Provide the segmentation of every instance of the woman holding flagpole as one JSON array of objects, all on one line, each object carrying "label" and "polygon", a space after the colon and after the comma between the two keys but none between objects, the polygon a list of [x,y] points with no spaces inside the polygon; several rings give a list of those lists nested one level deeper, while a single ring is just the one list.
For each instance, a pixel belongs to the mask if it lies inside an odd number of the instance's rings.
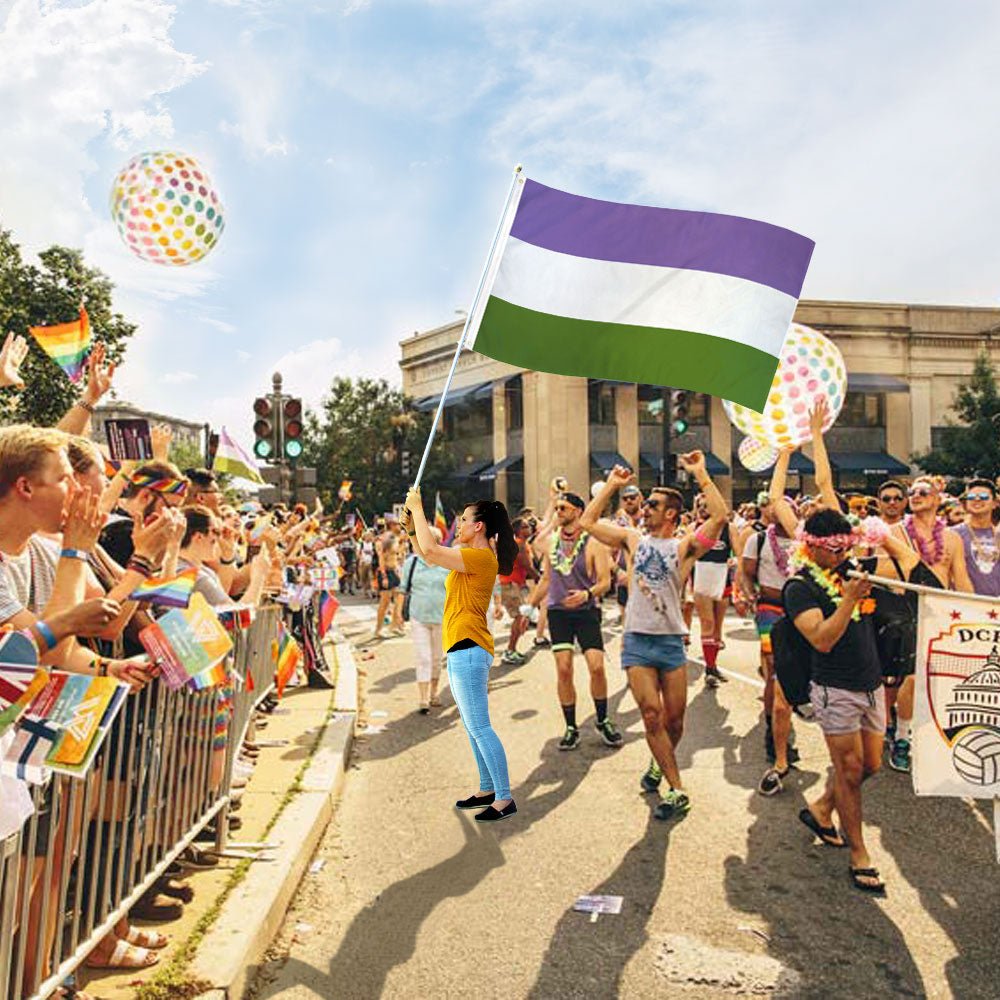
[{"label": "woman holding flagpole", "polygon": [[426,519],[419,488],[414,488],[407,493],[405,523],[420,557],[428,563],[449,569],[442,629],[451,689],[468,735],[479,771],[480,783],[478,792],[455,803],[458,809],[482,809],[475,820],[487,822],[500,820],[516,814],[516,806],[511,797],[506,756],[502,743],[490,723],[487,698],[488,674],[495,652],[486,617],[498,571],[509,576],[518,550],[506,507],[498,501],[480,500],[465,507],[459,520],[454,547],[445,547],[434,538]]}]

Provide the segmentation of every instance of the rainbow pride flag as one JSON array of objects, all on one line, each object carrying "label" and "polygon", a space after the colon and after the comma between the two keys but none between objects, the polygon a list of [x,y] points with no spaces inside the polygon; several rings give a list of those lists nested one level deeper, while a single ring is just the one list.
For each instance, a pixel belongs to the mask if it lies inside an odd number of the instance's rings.
[{"label": "rainbow pride flag", "polygon": [[293,676],[302,656],[300,646],[288,631],[282,623],[280,627],[279,636],[274,645],[273,654],[276,666],[275,682],[278,698],[282,697],[285,688],[288,682]]},{"label": "rainbow pride flag", "polygon": [[320,640],[323,639],[329,630],[340,604],[334,594],[328,590],[325,590],[320,593],[318,605],[318,628]]},{"label": "rainbow pride flag", "polygon": [[79,382],[82,376],[84,363],[92,345],[90,322],[85,308],[81,303],[79,318],[72,322],[48,326],[28,327],[30,332],[44,352],[62,368],[73,383]]},{"label": "rainbow pride flag", "polygon": [[153,603],[165,606],[187,608],[190,603],[198,572],[195,567],[168,578],[151,578],[143,582],[129,595],[128,600]]}]

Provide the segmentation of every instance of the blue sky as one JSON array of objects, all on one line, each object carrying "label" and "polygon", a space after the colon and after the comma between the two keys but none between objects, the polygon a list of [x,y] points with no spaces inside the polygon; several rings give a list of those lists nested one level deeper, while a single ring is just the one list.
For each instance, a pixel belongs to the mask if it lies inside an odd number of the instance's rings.
[{"label": "blue sky", "polygon": [[[80,0],[65,3],[0,0],[0,220],[30,252],[56,241],[80,247],[117,282],[117,304],[140,325],[121,373],[120,395],[145,406],[227,425],[247,442],[250,401],[279,366],[288,386],[315,404],[335,374],[397,376],[399,338],[448,320],[467,305],[515,162],[540,181],[592,196],[747,215],[788,226],[816,239],[818,245],[803,296],[894,301],[996,304],[1000,271],[994,231],[1000,210],[998,92],[990,77],[1000,26],[1000,6],[990,3],[722,3],[405,0]],[[134,153],[155,147],[188,151],[208,165],[226,206],[226,230],[218,248],[202,263],[180,272],[133,260],[117,238],[106,208],[111,178]]]}]

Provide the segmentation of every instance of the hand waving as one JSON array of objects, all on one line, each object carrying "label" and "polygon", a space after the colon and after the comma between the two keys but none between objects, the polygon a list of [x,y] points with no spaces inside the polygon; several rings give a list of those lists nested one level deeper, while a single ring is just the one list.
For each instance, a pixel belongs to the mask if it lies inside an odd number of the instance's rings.
[{"label": "hand waving", "polygon": [[78,488],[73,492],[63,513],[63,536],[62,543],[64,548],[88,552],[93,551],[106,518],[99,508],[99,497],[88,488],[84,489]]},{"label": "hand waving", "polygon": [[20,374],[19,368],[27,354],[28,348],[26,339],[11,332],[7,336],[0,351],[0,387],[12,386],[19,389],[24,389],[24,382]]},{"label": "hand waving", "polygon": [[98,341],[93,347],[87,361],[87,381],[84,393],[84,400],[91,405],[96,405],[111,387],[116,367],[116,362],[106,363],[106,346]]}]

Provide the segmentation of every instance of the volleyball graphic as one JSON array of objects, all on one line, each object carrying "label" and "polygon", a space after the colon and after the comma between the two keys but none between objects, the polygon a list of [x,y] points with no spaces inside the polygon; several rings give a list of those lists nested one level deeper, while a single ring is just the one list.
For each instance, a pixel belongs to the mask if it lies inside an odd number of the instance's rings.
[{"label": "volleyball graphic", "polygon": [[1000,781],[1000,732],[988,729],[976,729],[967,732],[958,739],[952,750],[952,759],[955,770],[964,780],[972,784],[983,786],[990,785]]}]

